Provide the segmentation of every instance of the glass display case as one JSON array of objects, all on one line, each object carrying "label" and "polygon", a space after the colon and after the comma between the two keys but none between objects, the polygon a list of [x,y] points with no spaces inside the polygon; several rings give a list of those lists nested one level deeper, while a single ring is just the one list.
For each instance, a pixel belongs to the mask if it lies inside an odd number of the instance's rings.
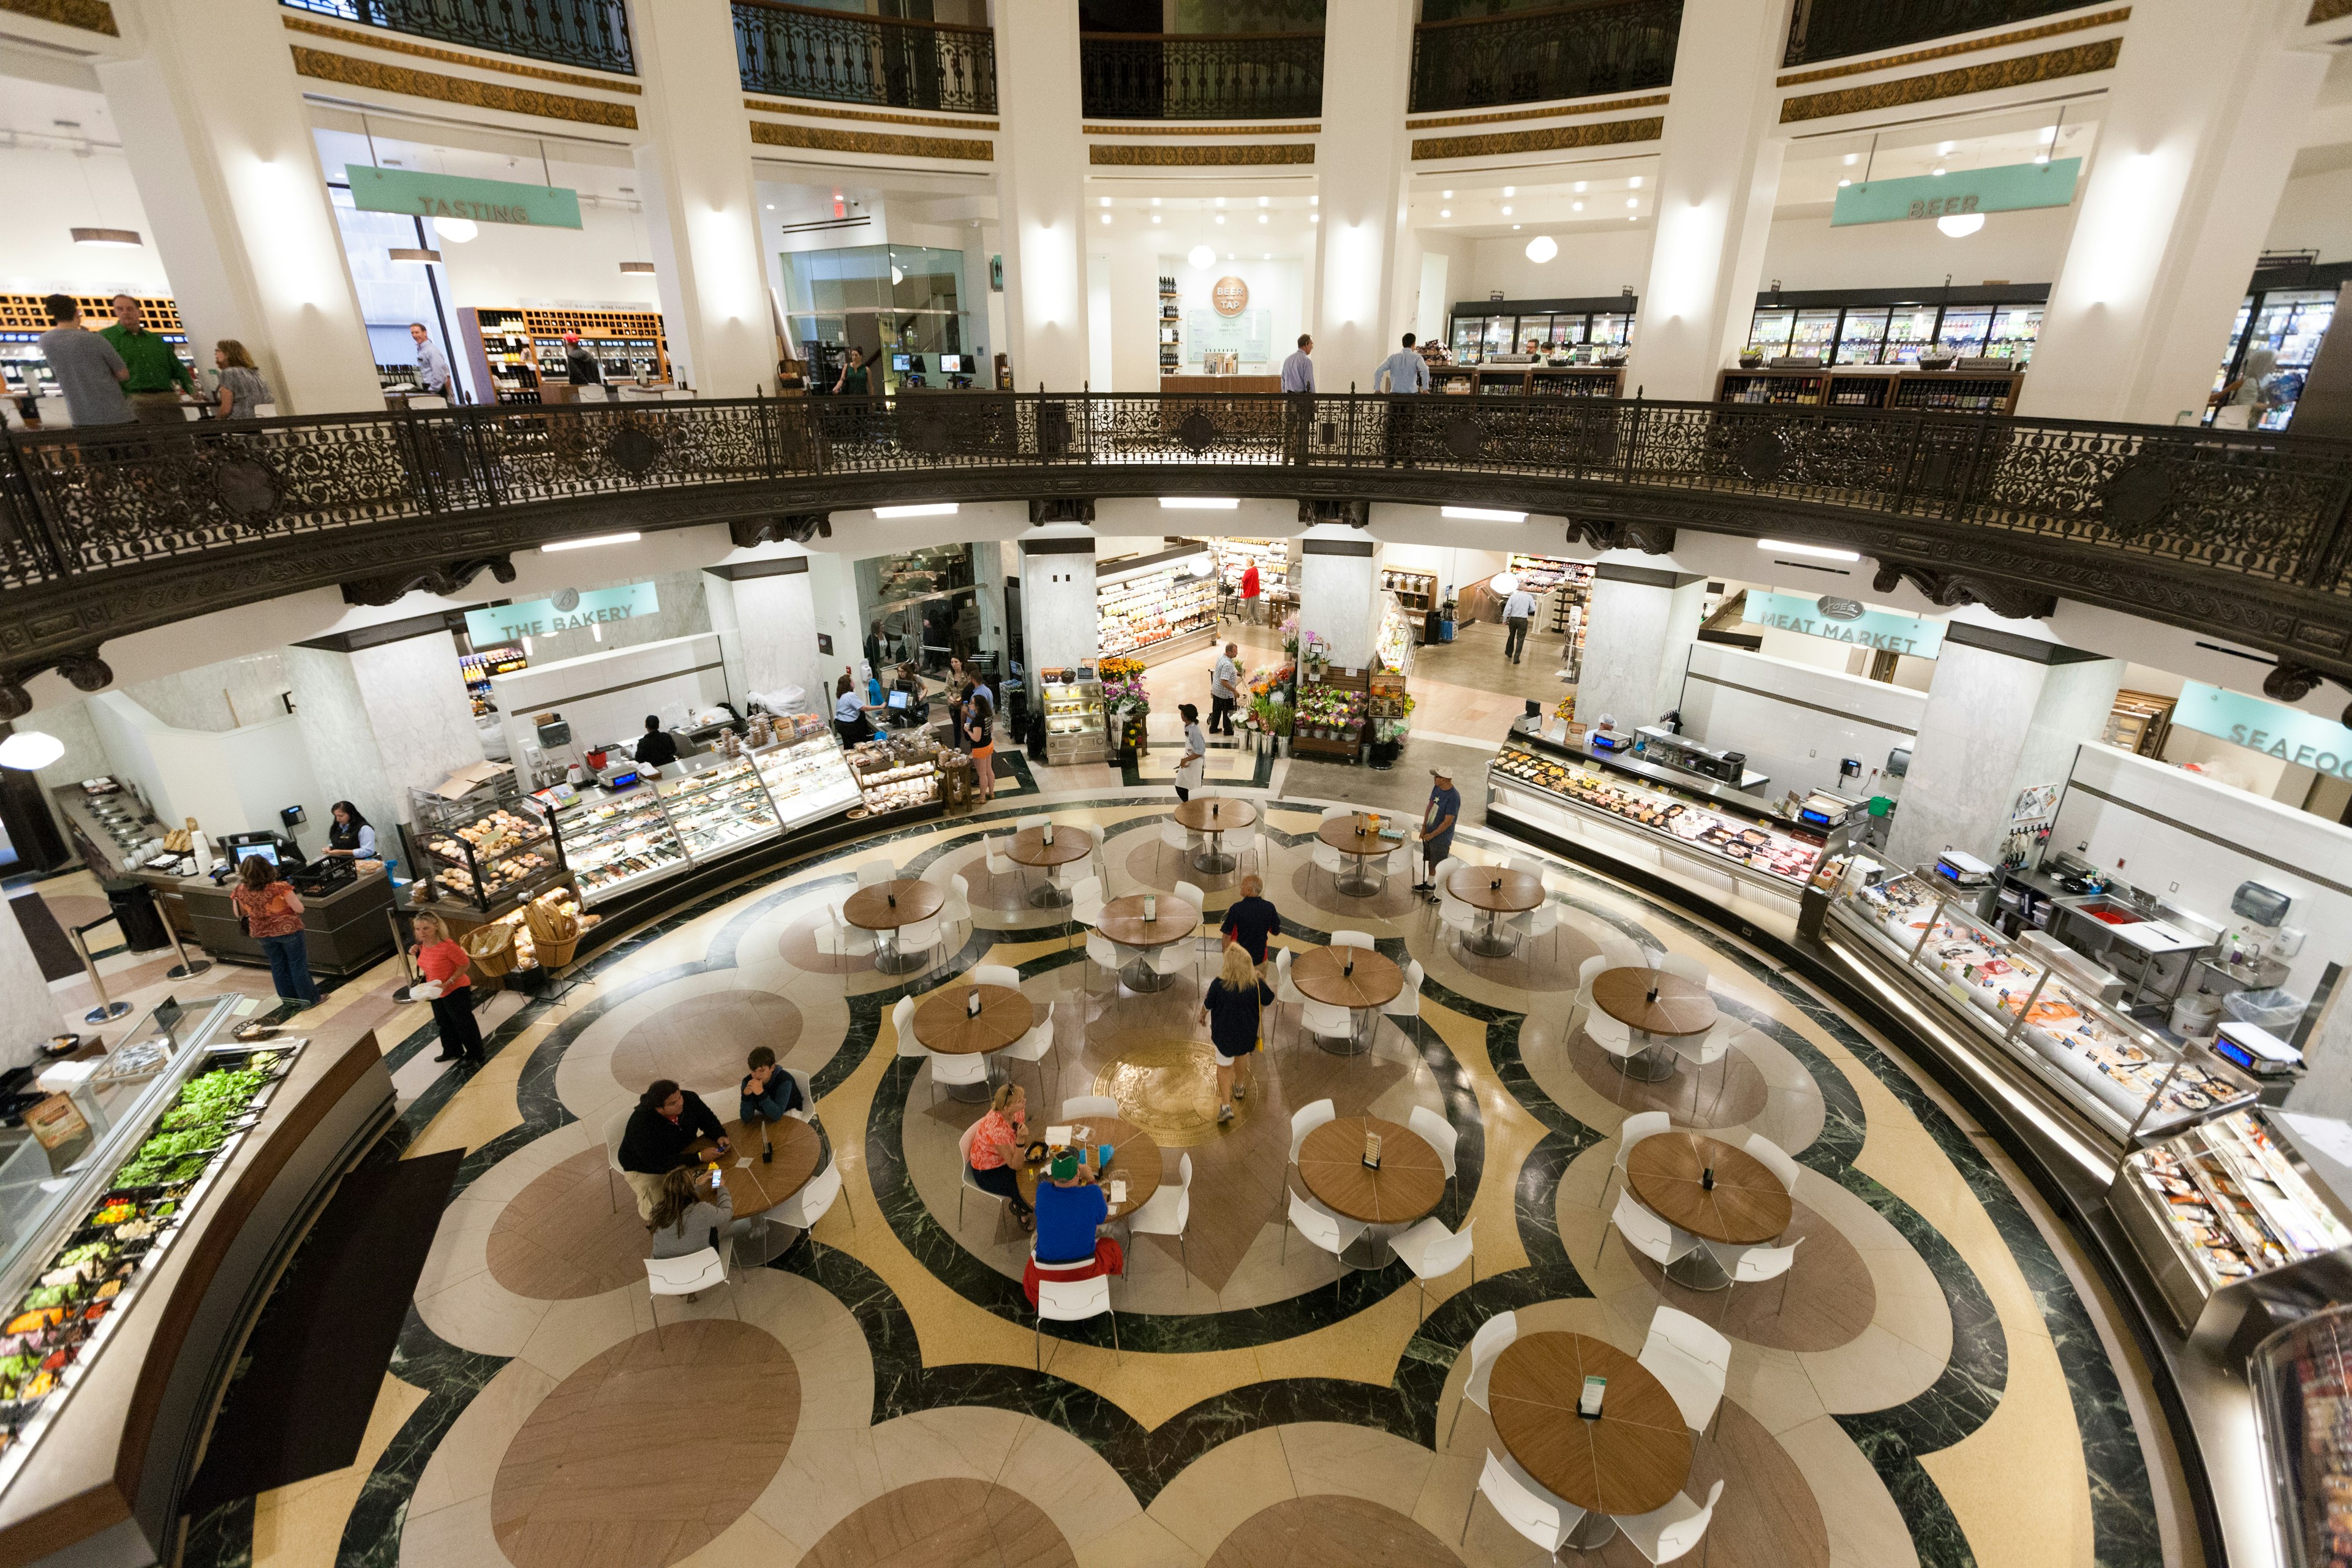
[{"label": "glass display case", "polygon": [[782,740],[752,754],[772,803],[787,827],[795,827],[861,804],[861,792],[835,734],[824,730],[801,738]]},{"label": "glass display case", "polygon": [[700,862],[781,831],[778,816],[751,756],[711,754],[681,760],[676,772],[657,781],[656,787],[661,805],[689,857]]},{"label": "glass display case", "polygon": [[598,789],[581,794],[554,814],[564,855],[584,902],[592,906],[627,889],[687,869],[692,863],[663,808],[653,784],[643,783],[614,795]]},{"label": "glass display case", "polygon": [[1041,702],[1045,719],[1048,763],[1108,761],[1108,738],[1102,687],[1088,671],[1083,669],[1041,671]]},{"label": "glass display case", "polygon": [[1108,572],[1097,586],[1099,657],[1107,658],[1171,647],[1180,639],[1213,631],[1217,616],[1217,574],[1211,555],[1205,551],[1143,568]]},{"label": "glass display case", "polygon": [[847,763],[860,789],[864,812],[873,816],[937,805],[940,795],[939,766],[940,746],[924,732],[906,731],[859,743],[847,752]]},{"label": "glass display case", "polygon": [[2269,1475],[2279,1558],[2289,1568],[2344,1568],[2352,1563],[2352,1306],[2334,1305],[2301,1319],[2264,1339],[2249,1357],[2248,1380],[2252,1389],[2255,1423]]},{"label": "glass display case", "polygon": [[1915,366],[1924,353],[2008,358],[2022,368],[2035,347],[2044,307],[2041,302],[1948,302],[1945,303],[1869,303],[1760,306],[1753,315],[1747,346],[1769,359],[1786,354],[1816,354],[1826,366]]},{"label": "glass display case", "polygon": [[2256,1092],[2216,1058],[2189,1053],[2097,998],[1975,913],[1968,899],[1857,854],[1831,908],[1836,922],[1903,967],[1907,976],[1958,1005],[1955,1010],[2120,1149],[2171,1133],[2225,1110],[2252,1102]]},{"label": "glass display case", "polygon": [[509,771],[493,782],[453,800],[429,791],[411,790],[413,834],[426,863],[419,869],[437,884],[443,896],[462,900],[484,913],[497,912],[543,889],[565,872],[562,851],[543,809],[516,790]]}]

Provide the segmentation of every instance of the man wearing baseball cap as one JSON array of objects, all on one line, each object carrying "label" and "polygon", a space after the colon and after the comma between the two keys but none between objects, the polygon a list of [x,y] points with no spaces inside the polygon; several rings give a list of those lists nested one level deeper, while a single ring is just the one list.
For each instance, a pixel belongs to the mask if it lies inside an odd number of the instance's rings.
[{"label": "man wearing baseball cap", "polygon": [[1047,1181],[1039,1184],[1035,1203],[1035,1258],[1042,1263],[1070,1263],[1095,1258],[1097,1228],[1108,1217],[1108,1204],[1093,1163],[1074,1150],[1064,1150],[1054,1156],[1046,1171]]},{"label": "man wearing baseball cap", "polygon": [[1453,834],[1460,815],[1461,800],[1448,767],[1432,769],[1433,785],[1419,836],[1424,858],[1423,879],[1415,884],[1415,890],[1430,892],[1434,900],[1434,868],[1449,856]]},{"label": "man wearing baseball cap", "polygon": [[577,331],[567,331],[562,335],[565,345],[565,360],[568,377],[573,385],[602,384],[602,366],[583,343]]}]

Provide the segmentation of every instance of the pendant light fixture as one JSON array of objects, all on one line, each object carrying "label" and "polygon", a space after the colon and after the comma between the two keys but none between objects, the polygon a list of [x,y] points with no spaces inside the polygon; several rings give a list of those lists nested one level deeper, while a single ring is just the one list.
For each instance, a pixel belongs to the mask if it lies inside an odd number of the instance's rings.
[{"label": "pendant light fixture", "polygon": [[[643,235],[643,204],[641,199],[633,199],[631,204],[632,231],[639,253],[643,254],[646,248]],[[623,261],[619,265],[619,271],[625,275],[654,275],[656,269],[655,263],[649,260]],[[630,187],[621,187],[626,193]]]},{"label": "pendant light fixture", "polygon": [[103,247],[142,247],[144,242],[139,231],[104,226],[104,214],[88,172],[88,160],[95,154],[93,144],[85,134],[82,146],[76,153],[97,224],[88,226],[73,226],[68,230],[74,244]]},{"label": "pendant light fixture", "polygon": [[17,731],[0,741],[0,766],[31,772],[50,765],[64,756],[65,745],[57,737],[40,731]]}]

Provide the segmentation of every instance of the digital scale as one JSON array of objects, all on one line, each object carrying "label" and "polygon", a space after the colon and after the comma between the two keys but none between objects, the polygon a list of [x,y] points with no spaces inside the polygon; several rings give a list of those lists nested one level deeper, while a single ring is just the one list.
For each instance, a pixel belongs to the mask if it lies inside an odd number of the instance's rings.
[{"label": "digital scale", "polygon": [[2299,1076],[2305,1065],[2301,1051],[2255,1025],[2228,1018],[2218,1025],[2210,1047],[2217,1056],[2260,1079],[2284,1079]]}]

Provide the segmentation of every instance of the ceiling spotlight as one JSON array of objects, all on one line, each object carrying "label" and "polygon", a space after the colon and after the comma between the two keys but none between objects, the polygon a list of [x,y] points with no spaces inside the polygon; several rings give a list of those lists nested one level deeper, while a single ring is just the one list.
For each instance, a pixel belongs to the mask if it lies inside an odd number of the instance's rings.
[{"label": "ceiling spotlight", "polygon": [[2057,131],[2055,126],[2042,128],[2038,138],[2043,142],[2047,143],[2054,142],[2057,135]]},{"label": "ceiling spotlight", "polygon": [[1319,195],[1311,195],[1309,199],[1310,203],[1310,206],[1319,205]]},{"label": "ceiling spotlight", "polygon": [[1984,226],[1985,216],[1981,212],[1947,215],[1937,219],[1938,229],[1949,237],[1964,237],[1979,231]]},{"label": "ceiling spotlight", "polygon": [[422,264],[437,263],[443,259],[438,250],[413,247],[395,247],[389,250],[389,259],[397,262]]},{"label": "ceiling spotlight", "polygon": [[1948,155],[1955,148],[1956,142],[1949,141],[1940,142],[1937,149],[1938,155]]},{"label": "ceiling spotlight", "polygon": [[467,243],[478,237],[478,225],[473,220],[463,218],[437,218],[434,219],[436,234],[439,238],[457,243]]},{"label": "ceiling spotlight", "polygon": [[1258,216],[1257,221],[1263,225],[1270,222],[1268,215],[1262,213]]},{"label": "ceiling spotlight", "polygon": [[940,503],[928,503],[874,508],[874,514],[878,519],[893,519],[956,514],[960,503],[950,501]]},{"label": "ceiling spotlight", "polygon": [[1162,198],[1155,196],[1150,199],[1150,205],[1155,207],[1162,205]]},{"label": "ceiling spotlight", "polygon": [[1539,236],[1528,242],[1525,248],[1525,254],[1530,261],[1538,264],[1547,263],[1558,255],[1558,247],[1556,241],[1549,236]]},{"label": "ceiling spotlight", "polygon": [[1104,225],[1108,226],[1113,221],[1110,213],[1106,212],[1100,215],[1100,222]]},{"label": "ceiling spotlight", "polygon": [[1626,203],[1627,208],[1635,208],[1639,206],[1638,198],[1628,197]]},{"label": "ceiling spotlight", "polygon": [[765,210],[772,211],[775,210],[773,204],[765,204]]},{"label": "ceiling spotlight", "polygon": [[1112,206],[1112,198],[1107,195],[1098,198],[1098,203],[1101,207],[1107,208]]},{"label": "ceiling spotlight", "polygon": [[1500,210],[1503,216],[1512,216],[1514,209],[1510,205],[1503,205]]},{"label": "ceiling spotlight", "polygon": [[1511,226],[1514,232],[1523,229],[1523,225],[1515,223]]},{"label": "ceiling spotlight", "polygon": [[1150,220],[1154,225],[1159,224],[1162,221],[1160,215],[1155,213],[1151,216]]},{"label": "ceiling spotlight", "polygon": [[1451,189],[1441,191],[1441,198],[1449,200],[1453,198],[1454,193]]},{"label": "ceiling spotlight", "polygon": [[1932,176],[1941,177],[1946,174],[1947,171],[1942,167],[1936,167],[1931,170]]},{"label": "ceiling spotlight", "polygon": [[1319,213],[1309,213],[1309,223],[1319,223]]},{"label": "ceiling spotlight", "polygon": [[1851,178],[1841,178],[1838,182],[1839,186],[1843,188],[1850,186],[1853,184]]},{"label": "ceiling spotlight", "polygon": [[1226,198],[1221,195],[1214,198],[1214,205],[1218,207],[1223,207],[1226,204]]},{"label": "ceiling spotlight", "polygon": [[62,742],[53,735],[39,731],[19,731],[0,741],[0,765],[28,772],[50,765],[63,756],[66,749]]},{"label": "ceiling spotlight", "polygon": [[624,274],[636,274],[654,275],[656,270],[655,263],[648,261],[625,261],[619,264],[619,270]]},{"label": "ceiling spotlight", "polygon": [[139,233],[133,230],[100,227],[71,227],[70,232],[73,244],[110,247],[141,247],[143,242]]},{"label": "ceiling spotlight", "polygon": [[1440,217],[1450,218],[1451,215],[1451,208],[1444,208],[1441,210]]},{"label": "ceiling spotlight", "polygon": [[1270,205],[1270,197],[1265,195],[1260,195],[1257,199],[1257,205],[1261,207],[1265,207]]},{"label": "ceiling spotlight", "polygon": [[1584,208],[1584,204],[1580,201],[1571,204],[1572,210],[1581,212]]},{"label": "ceiling spotlight", "polygon": [[1502,194],[1505,197],[1509,197],[1514,195],[1516,191],[1516,186],[1507,185],[1503,187]]},{"label": "ceiling spotlight", "polygon": [[1213,265],[1216,258],[1215,252],[1207,245],[1200,245],[1192,248],[1187,257],[1188,263],[1196,268],[1205,268]]},{"label": "ceiling spotlight", "polygon": [[1222,226],[1225,223],[1225,218],[1223,215],[1218,214],[1214,218],[1215,224]]},{"label": "ceiling spotlight", "polygon": [[1630,179],[1629,184],[1630,188],[1638,189],[1643,185],[1643,176],[1634,175]]}]

